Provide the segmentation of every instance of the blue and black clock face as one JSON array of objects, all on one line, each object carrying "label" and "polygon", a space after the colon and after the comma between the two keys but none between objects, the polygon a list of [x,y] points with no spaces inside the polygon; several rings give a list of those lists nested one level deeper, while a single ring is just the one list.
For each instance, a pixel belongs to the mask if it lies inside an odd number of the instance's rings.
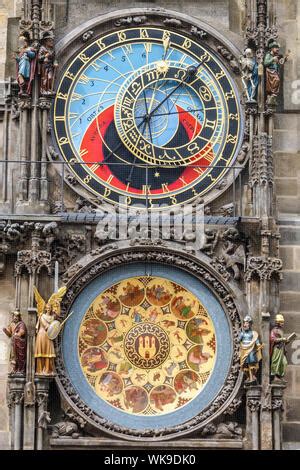
[{"label": "blue and black clock face", "polygon": [[211,51],[184,35],[158,28],[148,27],[122,30],[107,35],[96,40],[76,56],[66,69],[60,80],[55,100],[53,116],[55,137],[61,154],[82,184],[95,194],[118,204],[121,196],[128,204],[147,204],[151,209],[159,206],[181,204],[207,192],[220,180],[234,161],[240,145],[242,117],[236,89],[227,71]]}]

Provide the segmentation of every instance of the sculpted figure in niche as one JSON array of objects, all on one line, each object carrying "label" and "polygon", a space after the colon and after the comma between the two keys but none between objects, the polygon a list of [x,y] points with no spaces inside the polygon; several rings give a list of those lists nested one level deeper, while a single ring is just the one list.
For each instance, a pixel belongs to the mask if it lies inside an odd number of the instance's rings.
[{"label": "sculpted figure in niche", "polygon": [[12,312],[12,320],[6,328],[3,328],[3,331],[11,340],[10,362],[12,367],[12,374],[24,374],[26,369],[26,359],[27,337],[27,329],[25,324],[21,317],[21,313],[17,310]]},{"label": "sculpted figure in niche", "polygon": [[60,324],[57,320],[60,314],[60,303],[66,291],[66,287],[61,287],[57,293],[52,294],[47,303],[43,299],[36,288],[34,286],[34,292],[38,313],[38,319],[36,327],[35,359],[36,361],[36,375],[54,375],[54,360],[56,356],[54,348],[53,339],[52,331],[56,325],[59,329]]},{"label": "sculpted figure in niche", "polygon": [[258,81],[258,65],[255,56],[254,51],[250,48],[246,48],[244,54],[240,59],[241,66],[242,70],[242,80],[246,94],[248,102],[255,102],[256,100]]},{"label": "sculpted figure in niche", "polygon": [[36,67],[36,59],[37,51],[34,47],[30,45],[29,37],[25,35],[19,37],[19,46],[18,51],[13,55],[16,61],[17,69],[17,80],[19,87],[19,94],[20,96],[24,95],[27,96],[31,94],[31,88],[33,79],[34,79]]},{"label": "sculpted figure in niche", "polygon": [[54,81],[55,77],[55,72],[58,64],[55,58],[54,41],[53,35],[47,31],[41,40],[42,44],[39,50],[38,57],[39,63],[40,85],[40,90],[42,95],[49,95],[53,94]]},{"label": "sculpted figure in niche", "polygon": [[277,314],[275,318],[275,326],[271,329],[270,336],[270,347],[271,369],[271,378],[275,384],[276,382],[284,384],[287,383],[284,379],[286,368],[288,363],[286,355],[286,346],[292,339],[296,337],[295,332],[288,336],[285,336],[283,330],[284,322],[284,318],[282,314]]},{"label": "sculpted figure in niche", "polygon": [[262,358],[261,350],[263,346],[261,344],[258,337],[258,333],[252,329],[252,324],[253,322],[251,316],[245,316],[243,323],[243,329],[240,335],[240,365],[242,370],[246,375],[247,378],[246,381],[247,384],[253,384],[257,382],[257,372],[259,368],[259,363]]},{"label": "sculpted figure in niche", "polygon": [[268,46],[268,51],[264,58],[264,65],[266,69],[266,89],[267,99],[270,104],[276,104],[276,99],[279,93],[280,89],[280,77],[281,67],[284,65],[288,58],[290,51],[284,56],[280,55],[279,52],[280,45],[275,41],[271,41]]}]

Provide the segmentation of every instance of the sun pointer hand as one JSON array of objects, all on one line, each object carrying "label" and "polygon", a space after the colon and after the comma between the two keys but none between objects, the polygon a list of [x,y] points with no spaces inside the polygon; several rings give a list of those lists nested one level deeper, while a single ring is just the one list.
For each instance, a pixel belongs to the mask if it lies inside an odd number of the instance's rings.
[{"label": "sun pointer hand", "polygon": [[175,92],[191,79],[195,76],[201,63],[199,63],[197,67],[195,66],[189,66],[186,71],[187,72],[183,79],[179,82],[179,84],[167,95],[165,97],[149,114],[149,119],[156,111],[156,110],[160,108]]}]

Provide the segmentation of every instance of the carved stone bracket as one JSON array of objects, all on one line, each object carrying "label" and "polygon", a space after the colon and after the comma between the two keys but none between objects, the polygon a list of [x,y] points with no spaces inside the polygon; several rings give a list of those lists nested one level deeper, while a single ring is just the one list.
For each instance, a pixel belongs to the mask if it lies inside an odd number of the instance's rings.
[{"label": "carved stone bracket", "polygon": [[31,20],[29,19],[21,19],[19,23],[19,29],[21,34],[27,33],[32,40],[32,26],[33,24]]},{"label": "carved stone bracket", "polygon": [[39,273],[42,268],[45,267],[50,275],[52,271],[51,259],[51,255],[49,252],[42,250],[35,252],[31,250],[22,250],[17,253],[17,260],[15,264],[15,274],[20,276],[22,269],[26,269],[29,274],[31,274],[35,272]]},{"label": "carved stone bracket", "polygon": [[38,107],[42,110],[50,110],[52,103],[52,101],[50,97],[43,96],[39,98]]},{"label": "carved stone bracket", "polygon": [[24,268],[29,274],[39,273],[42,268],[47,269],[49,276],[52,272],[51,259],[51,255],[48,251],[42,250],[40,248],[43,226],[42,224],[36,223],[32,232],[31,241],[31,249],[23,250],[18,251],[17,256],[17,260],[15,264],[15,275],[20,275]]},{"label": "carved stone bracket", "polygon": [[284,409],[283,403],[283,399],[278,397],[278,398],[273,397],[271,403],[271,408],[273,411],[278,410],[283,411]]},{"label": "carved stone bracket", "polygon": [[276,384],[275,386],[273,383],[272,388],[271,408],[274,411],[284,411],[284,391],[286,387],[286,385],[280,385]]},{"label": "carved stone bracket", "polygon": [[48,32],[52,32],[54,27],[54,22],[50,20],[46,21],[42,20],[39,25],[40,27],[40,36],[41,40],[44,34],[44,33]]},{"label": "carved stone bracket", "polygon": [[111,422],[97,414],[84,403],[74,388],[65,370],[61,350],[61,338],[56,339],[56,370],[57,374],[56,379],[60,390],[66,400],[75,411],[85,420],[98,429],[117,434],[121,437],[135,440],[142,436],[153,440],[165,438],[171,438],[175,432],[177,436],[186,434],[205,425],[224,411],[226,407],[230,405],[239,390],[241,379],[239,360],[239,337],[241,322],[237,306],[228,285],[223,282],[218,274],[195,258],[188,256],[165,247],[133,247],[131,251],[125,250],[114,254],[106,253],[95,259],[71,280],[66,294],[62,303],[62,319],[66,316],[69,309],[81,289],[95,278],[111,268],[135,262],[152,262],[175,266],[186,271],[195,276],[208,285],[213,290],[224,306],[225,311],[232,326],[233,338],[233,356],[231,369],[222,389],[218,395],[210,405],[196,416],[188,421],[179,425],[168,428],[162,428],[155,430],[146,430],[142,431],[121,426]]},{"label": "carved stone bracket", "polygon": [[9,376],[7,386],[7,404],[10,409],[14,406],[23,404],[24,398],[24,390],[25,378],[22,376]]},{"label": "carved stone bracket", "polygon": [[251,412],[256,412],[260,410],[261,404],[260,399],[256,398],[249,398],[247,401],[247,405]]},{"label": "carved stone bracket", "polygon": [[27,110],[31,109],[31,98],[29,97],[19,97],[17,101],[19,111],[20,110]]},{"label": "carved stone bracket", "polygon": [[7,402],[8,407],[10,408],[13,406],[18,405],[23,403],[24,397],[24,392],[20,390],[11,390],[8,395]]},{"label": "carved stone bracket", "polygon": [[5,255],[6,255],[14,250],[16,245],[20,246],[24,245],[31,235],[32,231],[34,227],[34,223],[29,222],[19,223],[12,223],[9,221],[2,220],[4,221],[0,221],[0,272],[3,272],[5,268]]},{"label": "carved stone bracket", "polygon": [[281,272],[283,263],[281,259],[272,257],[249,257],[247,260],[247,264],[245,278],[248,282],[252,280],[254,276],[258,276],[260,280],[269,280],[276,276],[280,279],[283,277]]}]

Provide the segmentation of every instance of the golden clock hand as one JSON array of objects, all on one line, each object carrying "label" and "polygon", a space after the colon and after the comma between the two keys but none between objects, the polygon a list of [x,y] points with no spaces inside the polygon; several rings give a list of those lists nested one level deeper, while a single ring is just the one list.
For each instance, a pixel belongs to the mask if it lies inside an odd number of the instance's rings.
[{"label": "golden clock hand", "polygon": [[[148,118],[150,119],[146,119],[146,123],[148,123],[148,125],[150,136],[151,143],[152,145],[151,150],[152,148],[152,155],[155,160],[155,156],[153,152],[153,142],[151,126],[151,121],[150,123],[151,117]],[[143,89],[143,94],[145,102],[146,114],[148,117],[149,115],[149,114],[147,102],[146,98],[145,89]],[[158,168],[156,167],[154,167],[155,173],[156,176],[158,173]],[[145,131],[145,126],[144,129]]]},{"label": "golden clock hand", "polygon": [[167,53],[171,43],[170,38],[169,36],[167,37],[163,40],[164,51],[163,60],[165,60]]},{"label": "golden clock hand", "polygon": [[[163,41],[164,49],[164,54],[162,60],[163,61],[158,61],[157,64],[158,65],[165,61],[165,59],[168,49],[170,45],[170,38],[168,37]],[[152,95],[151,100],[149,107],[149,112],[151,111],[156,92],[158,88],[158,82],[159,84],[158,80],[155,85],[154,90]]]},{"label": "golden clock hand", "polygon": [[[163,56],[162,61],[166,61],[165,60],[169,47],[170,47],[170,37],[168,37],[163,40],[164,53]],[[149,114],[152,108],[155,95],[156,92],[158,87],[158,81],[157,81],[152,95],[151,100],[149,107]],[[160,61],[156,64],[160,64],[162,62]]]},{"label": "golden clock hand", "polygon": [[149,107],[149,114],[151,110],[153,105],[155,94],[157,90],[158,86],[158,81],[157,81],[154,88],[151,98],[150,104]]},{"label": "golden clock hand", "polygon": [[187,72],[187,77],[186,75],[182,81],[164,98],[149,114],[149,118],[153,115],[155,111],[161,107],[164,102],[168,100],[185,82],[186,84],[186,78],[190,78],[194,76],[197,71],[198,67],[202,64],[200,62],[197,67],[193,66],[188,67]]},{"label": "golden clock hand", "polygon": [[[146,122],[148,125],[150,137],[151,143],[153,144],[152,134],[151,127],[150,118],[151,120],[150,116],[148,120],[148,118],[146,118]],[[147,102],[145,91],[145,89],[143,89],[143,95],[145,103],[146,115],[147,116],[149,116],[149,114]],[[145,126],[144,129],[145,131]]]}]

